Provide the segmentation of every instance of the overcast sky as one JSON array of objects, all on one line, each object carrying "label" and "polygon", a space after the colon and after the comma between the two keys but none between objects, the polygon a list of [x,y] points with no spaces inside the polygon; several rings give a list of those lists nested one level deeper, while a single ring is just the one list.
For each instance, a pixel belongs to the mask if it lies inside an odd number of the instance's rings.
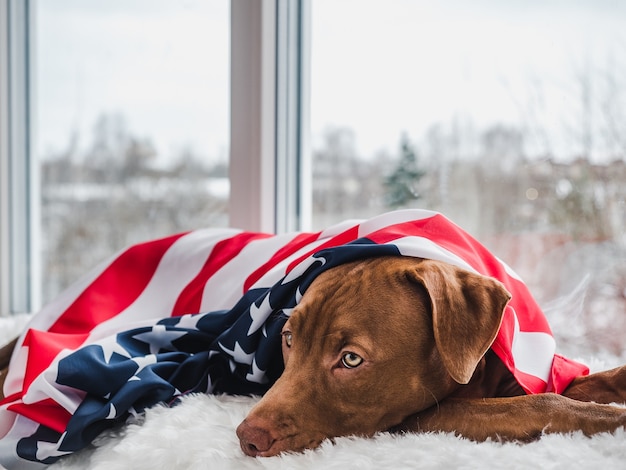
[{"label": "overcast sky", "polygon": [[82,146],[89,143],[93,126],[98,116],[104,114],[123,114],[133,135],[150,138],[162,155],[177,153],[188,146],[204,157],[226,158],[229,134],[229,2],[225,0],[40,0],[38,4],[37,27],[37,86],[39,151],[43,154],[65,148],[72,130],[79,133]]},{"label": "overcast sky", "polygon": [[[323,130],[331,125],[354,129],[358,151],[362,156],[372,156],[381,150],[394,151],[403,131],[418,142],[433,124],[469,126],[481,130],[498,123],[530,129],[537,127],[549,130],[549,145],[531,131],[527,150],[538,153],[548,150],[563,157],[579,151],[583,104],[579,78],[589,71],[603,80],[592,82],[592,125],[601,135],[605,110],[619,114],[626,106],[624,94],[612,94],[613,105],[606,103],[609,78],[617,82],[616,90],[626,88],[626,2],[615,0],[471,0],[312,0],[313,17],[311,122],[314,144],[319,145]],[[123,113],[132,134],[151,139],[162,156],[175,154],[188,147],[203,157],[226,159],[229,134],[229,2],[225,0],[39,0],[37,9],[36,82],[38,153],[42,156],[65,148],[72,131],[79,133],[81,146],[88,145],[94,121],[102,113]],[[599,156],[605,143],[598,138],[594,145]]]}]

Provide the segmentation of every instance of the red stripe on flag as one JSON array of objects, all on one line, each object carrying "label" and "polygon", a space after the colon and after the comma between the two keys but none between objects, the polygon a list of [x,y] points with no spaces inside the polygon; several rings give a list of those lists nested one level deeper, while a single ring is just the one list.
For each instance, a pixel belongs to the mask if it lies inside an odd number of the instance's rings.
[{"label": "red stripe on flag", "polygon": [[225,265],[241,252],[244,247],[250,242],[257,239],[272,237],[273,235],[261,233],[251,233],[243,232],[232,237],[221,241],[216,244],[198,275],[183,289],[177,300],[173,310],[172,316],[178,316],[190,313],[200,313],[202,297],[205,285],[211,277]]},{"label": "red stripe on flag", "polygon": [[290,263],[285,272],[288,273],[296,266],[305,259],[309,257],[313,254],[326,248],[338,246],[351,242],[359,238],[359,226],[357,225],[331,238],[326,242],[303,255]]},{"label": "red stripe on flag", "polygon": [[66,410],[51,399],[45,400],[31,404],[17,403],[9,406],[7,409],[23,416],[43,425],[60,433],[64,432],[72,415]]},{"label": "red stripe on flag", "polygon": [[9,404],[17,400],[21,399],[23,395],[23,391],[19,391],[21,392],[10,394],[12,395],[7,396],[2,400],[0,400],[0,406]]},{"label": "red stripe on flag", "polygon": [[130,306],[144,290],[153,276],[163,256],[174,243],[186,233],[182,233],[173,236],[133,246],[124,252],[109,265],[57,320],[50,328],[51,332],[72,334],[89,332],[96,326],[116,316]]},{"label": "red stripe on flag", "polygon": [[31,384],[52,362],[63,349],[75,350],[88,338],[88,334],[65,334],[53,333],[31,329],[27,332],[22,346],[28,348],[28,357],[24,377],[23,390],[28,390]]},{"label": "red stripe on flag", "polygon": [[280,249],[264,264],[250,275],[246,280],[244,284],[244,292],[246,292],[260,279],[269,271],[281,262],[303,247],[313,242],[318,239],[320,232],[315,233],[301,233]]},{"label": "red stripe on flag", "polygon": [[584,376],[589,375],[589,368],[585,365],[565,357],[559,354],[555,354],[551,370],[550,380],[547,391],[559,394],[562,394],[567,388],[575,377]]},{"label": "red stripe on flag", "polygon": [[508,305],[505,309],[498,334],[491,347],[491,348],[507,367],[511,372],[514,368],[514,359],[512,355],[512,345],[514,341],[516,316],[513,309]]}]

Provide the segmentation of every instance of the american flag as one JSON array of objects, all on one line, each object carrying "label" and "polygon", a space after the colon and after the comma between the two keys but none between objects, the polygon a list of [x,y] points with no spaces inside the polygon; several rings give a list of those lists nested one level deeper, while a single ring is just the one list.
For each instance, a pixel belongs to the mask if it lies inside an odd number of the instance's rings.
[{"label": "american flag", "polygon": [[35,315],[14,353],[4,390],[6,398],[0,405],[0,463],[9,468],[36,468],[85,447],[102,431],[155,404],[174,402],[177,397],[192,392],[243,394],[263,394],[279,376],[283,368],[280,341],[280,329],[312,281],[324,270],[350,261],[384,255],[401,255],[439,260],[500,280],[512,295],[499,333],[492,347],[527,393],[562,392],[574,377],[588,373],[587,367],[555,354],[555,342],[542,311],[515,272],[442,214],[421,210],[394,211],[365,221],[347,221],[322,232],[275,235],[219,229],[197,230],[133,246],[94,269]]}]

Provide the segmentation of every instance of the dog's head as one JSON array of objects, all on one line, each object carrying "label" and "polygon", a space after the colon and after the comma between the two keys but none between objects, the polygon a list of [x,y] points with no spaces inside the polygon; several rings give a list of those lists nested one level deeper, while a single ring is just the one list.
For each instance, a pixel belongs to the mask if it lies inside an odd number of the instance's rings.
[{"label": "dog's head", "polygon": [[369,435],[391,428],[408,416],[427,408],[470,380],[477,364],[495,339],[510,295],[498,281],[468,272],[441,262],[401,257],[384,257],[343,265],[324,272],[310,286],[284,326],[282,343],[285,371],[237,429],[243,451],[251,456],[272,456],[284,451],[297,451],[318,446],[325,438],[349,435]]}]

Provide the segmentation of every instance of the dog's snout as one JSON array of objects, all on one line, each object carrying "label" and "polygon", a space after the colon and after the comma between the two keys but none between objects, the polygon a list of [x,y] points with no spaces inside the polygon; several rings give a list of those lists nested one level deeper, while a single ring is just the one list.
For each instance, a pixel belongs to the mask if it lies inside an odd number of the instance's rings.
[{"label": "dog's snout", "polygon": [[275,440],[269,431],[257,425],[251,424],[248,420],[244,420],[238,427],[236,432],[239,439],[242,450],[246,455],[256,457],[270,450]]}]

